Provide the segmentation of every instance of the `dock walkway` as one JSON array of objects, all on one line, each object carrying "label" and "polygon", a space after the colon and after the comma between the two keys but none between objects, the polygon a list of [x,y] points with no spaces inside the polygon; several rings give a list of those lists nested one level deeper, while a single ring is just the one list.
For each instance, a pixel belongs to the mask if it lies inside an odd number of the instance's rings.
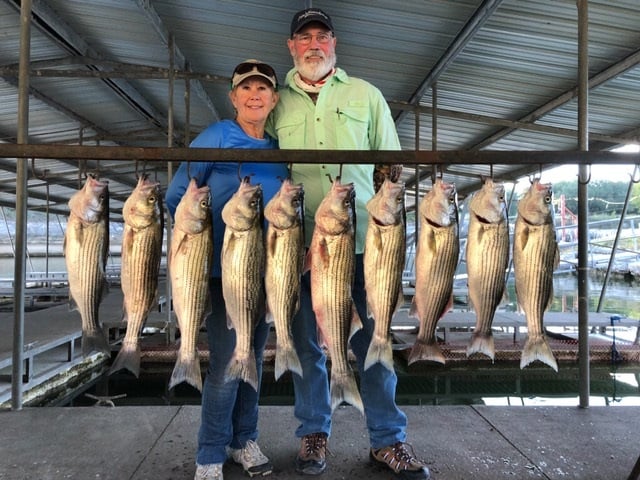
[{"label": "dock walkway", "polygon": [[[408,417],[408,436],[417,456],[428,462],[434,480],[494,480],[535,479],[558,480],[623,480],[628,478],[640,451],[636,434],[640,429],[640,407],[595,407],[584,409],[573,407],[474,406],[422,406],[402,407]],[[128,480],[192,480],[195,470],[194,459],[200,410],[197,406],[72,407],[30,408],[19,411],[0,412],[0,442],[3,452],[0,456],[0,480],[50,480],[73,479]],[[391,480],[394,476],[368,463],[368,438],[363,417],[352,407],[338,407],[333,416],[333,431],[329,443],[328,468],[322,478],[329,480]],[[297,425],[292,407],[260,406],[260,445],[275,467],[274,473],[264,479],[283,480],[299,480],[303,477],[294,471],[293,460],[299,448],[299,442],[293,434]],[[247,479],[239,466],[228,464],[224,467],[225,480]]]}]

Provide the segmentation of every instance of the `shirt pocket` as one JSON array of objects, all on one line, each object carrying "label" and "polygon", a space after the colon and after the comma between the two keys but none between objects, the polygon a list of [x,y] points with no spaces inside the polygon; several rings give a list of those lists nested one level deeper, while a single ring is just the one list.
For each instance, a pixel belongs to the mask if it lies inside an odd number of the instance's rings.
[{"label": "shirt pocket", "polygon": [[306,121],[304,113],[294,112],[283,115],[279,118],[275,127],[280,148],[293,149],[305,149],[305,125]]},{"label": "shirt pocket", "polygon": [[369,139],[368,135],[369,125],[369,105],[365,102],[352,101],[339,109],[339,119],[336,128],[336,135],[338,148],[349,149],[369,149]]}]

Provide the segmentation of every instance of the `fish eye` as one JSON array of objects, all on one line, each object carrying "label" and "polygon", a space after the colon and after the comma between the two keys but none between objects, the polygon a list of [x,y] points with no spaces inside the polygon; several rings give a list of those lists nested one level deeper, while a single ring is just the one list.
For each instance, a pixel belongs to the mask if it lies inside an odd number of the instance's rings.
[{"label": "fish eye", "polygon": [[156,201],[156,197],[154,196],[150,196],[148,199],[149,203],[155,203]]},{"label": "fish eye", "polygon": [[545,195],[544,202],[547,203],[551,203],[551,197],[552,196],[548,195],[546,197]]}]

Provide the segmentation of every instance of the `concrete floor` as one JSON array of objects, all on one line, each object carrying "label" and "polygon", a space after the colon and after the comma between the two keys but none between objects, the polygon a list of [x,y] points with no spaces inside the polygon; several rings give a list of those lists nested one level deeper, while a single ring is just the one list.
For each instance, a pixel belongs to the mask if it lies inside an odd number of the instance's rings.
[{"label": "concrete floor", "polygon": [[[627,479],[639,455],[640,407],[627,406],[579,408],[571,407],[412,406],[403,408],[409,419],[409,440],[417,455],[429,463],[433,478],[439,480],[566,479],[603,480]],[[0,411],[0,480],[57,480],[61,479],[138,480],[175,480],[192,479],[200,408],[196,406],[152,406],[148,407],[76,407],[28,408],[18,411]],[[335,411],[327,470],[321,479],[391,479],[393,475],[368,464],[368,441],[363,418],[354,408],[346,406]],[[299,444],[293,433],[297,424],[291,407],[261,406],[259,444],[275,465],[273,479],[302,479],[294,470],[293,463]],[[225,480],[246,479],[240,467],[228,463],[224,470]]]}]

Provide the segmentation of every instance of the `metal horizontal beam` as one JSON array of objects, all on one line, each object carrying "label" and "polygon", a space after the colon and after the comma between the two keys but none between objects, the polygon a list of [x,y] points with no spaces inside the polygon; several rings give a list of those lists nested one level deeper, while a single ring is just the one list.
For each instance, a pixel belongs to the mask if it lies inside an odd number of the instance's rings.
[{"label": "metal horizontal beam", "polygon": [[588,151],[467,151],[412,151],[312,150],[273,150],[161,147],[98,146],[23,144],[0,144],[0,158],[86,159],[103,160],[143,160],[148,162],[187,161],[233,161],[342,164],[402,164],[409,165],[422,164],[441,165],[464,164],[493,165],[551,165],[574,164],[582,165],[597,164],[640,164],[640,153],[634,152]]}]

